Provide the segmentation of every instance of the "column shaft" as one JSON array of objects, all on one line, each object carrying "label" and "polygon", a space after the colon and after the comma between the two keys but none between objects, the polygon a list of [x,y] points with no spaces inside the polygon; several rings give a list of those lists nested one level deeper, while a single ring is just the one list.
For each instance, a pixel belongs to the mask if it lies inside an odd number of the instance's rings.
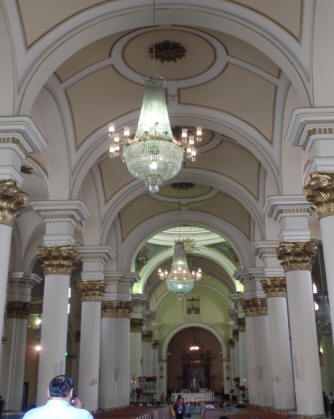
[{"label": "column shaft", "polygon": [[257,368],[255,340],[255,326],[254,317],[248,316],[250,317],[246,317],[246,335],[247,357],[247,372],[248,380],[247,384],[248,388],[248,396],[250,404],[258,404],[258,398],[259,382],[257,372]]},{"label": "column shaft", "polygon": [[295,270],[286,272],[289,317],[290,323],[293,365],[294,370],[297,413],[301,415],[319,415],[323,414],[323,404],[321,378],[320,369],[314,311],[312,288],[311,274],[309,270]]},{"label": "column shaft", "polygon": [[120,352],[119,367],[120,367],[119,374],[118,406],[125,406],[129,405],[130,385],[130,318],[119,318],[119,342],[121,350]]},{"label": "column shaft", "polygon": [[131,332],[130,336],[131,356],[131,379],[136,379],[141,376],[143,376],[142,359],[142,336],[141,332]]},{"label": "column shaft", "polygon": [[0,294],[0,334],[2,334],[4,317],[5,309],[6,305],[7,291],[8,274],[10,254],[12,231],[12,227],[8,225],[4,224],[0,224],[0,250],[1,248],[0,257],[0,289],[2,290]]},{"label": "column shaft", "polygon": [[244,332],[240,332],[239,330],[239,340],[238,344],[239,356],[239,366],[240,384],[242,385],[246,385],[247,381],[247,367],[246,346],[246,333]]},{"label": "column shaft", "polygon": [[37,405],[44,404],[47,398],[47,389],[50,381],[55,375],[64,374],[65,368],[68,316],[67,312],[68,308],[68,303],[69,275],[61,274],[51,274],[45,276],[42,322],[41,341],[41,348],[39,362],[37,400]]},{"label": "column shaft", "polygon": [[117,406],[118,394],[118,383],[119,369],[118,354],[124,349],[119,346],[119,319],[112,317],[103,317],[101,324],[101,347],[100,378],[99,407],[105,409]]},{"label": "column shaft", "polygon": [[98,407],[98,393],[100,350],[101,315],[101,301],[86,301],[82,303],[81,328],[80,349],[79,372],[79,392],[80,398],[83,402],[86,409],[91,410],[96,410]]}]

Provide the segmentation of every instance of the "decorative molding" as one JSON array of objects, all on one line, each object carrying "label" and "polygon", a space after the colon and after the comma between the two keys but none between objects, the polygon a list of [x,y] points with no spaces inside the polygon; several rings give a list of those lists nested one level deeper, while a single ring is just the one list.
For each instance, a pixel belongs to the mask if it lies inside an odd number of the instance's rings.
[{"label": "decorative molding", "polygon": [[145,342],[152,342],[153,336],[153,332],[149,330],[144,330],[146,331],[142,331],[142,341]]},{"label": "decorative molding", "polygon": [[317,245],[315,241],[311,240],[312,241],[292,242],[281,242],[279,247],[277,250],[277,255],[278,259],[282,261],[281,264],[285,272],[297,270],[312,270],[312,265],[318,250]]},{"label": "decorative molding", "polygon": [[233,334],[233,338],[235,342],[239,340],[239,329],[233,329],[232,336]]},{"label": "decorative molding", "polygon": [[105,286],[104,281],[97,280],[95,281],[89,280],[91,281],[81,281],[77,283],[77,287],[81,293],[82,301],[83,302],[97,302],[101,301],[103,294],[105,290]]},{"label": "decorative molding", "polygon": [[267,300],[268,299],[264,298],[255,297],[255,298],[248,299],[243,301],[243,308],[245,312],[245,316],[247,317],[260,316],[266,315],[268,314],[267,307]]},{"label": "decorative molding", "polygon": [[286,297],[286,281],[285,277],[269,277],[261,280],[261,285],[267,296],[267,298],[276,297]]},{"label": "decorative molding", "polygon": [[263,211],[266,216],[274,218],[276,221],[280,221],[281,218],[286,215],[293,216],[307,216],[311,213],[310,206],[311,206],[304,195],[284,195],[282,196],[271,196],[267,197],[264,207]]},{"label": "decorative molding", "polygon": [[310,180],[308,184],[304,189],[305,194],[308,201],[312,203],[312,208],[316,211],[319,218],[330,216],[334,215],[334,173],[322,173],[316,172],[310,174]]},{"label": "decorative molding", "polygon": [[151,45],[148,52],[151,58],[157,60],[161,61],[162,63],[167,62],[175,62],[184,58],[186,55],[187,50],[181,43],[174,41],[165,40],[161,41],[155,43]]},{"label": "decorative molding", "polygon": [[235,344],[234,340],[233,340],[231,337],[228,341],[230,348],[234,348]]},{"label": "decorative molding", "polygon": [[71,275],[80,260],[77,251],[71,246],[40,246],[37,255],[41,258],[42,268],[44,275],[53,275],[51,274],[60,275]]},{"label": "decorative molding", "polygon": [[29,302],[17,301],[8,301],[7,304],[7,318],[27,319],[31,311],[30,310],[30,304]]},{"label": "decorative molding", "polygon": [[159,347],[159,341],[157,340],[153,340],[152,344],[152,348],[154,349],[158,349]]},{"label": "decorative molding", "polygon": [[21,191],[21,189],[17,187],[16,181],[9,179],[5,180],[0,180],[0,224],[3,224],[11,226],[15,224],[16,217],[19,216],[28,203],[28,195]]}]

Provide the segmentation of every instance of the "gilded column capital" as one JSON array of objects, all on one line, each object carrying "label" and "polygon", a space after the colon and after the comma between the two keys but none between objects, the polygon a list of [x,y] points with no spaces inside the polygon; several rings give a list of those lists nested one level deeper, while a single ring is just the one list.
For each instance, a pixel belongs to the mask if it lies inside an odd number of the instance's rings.
[{"label": "gilded column capital", "polygon": [[90,280],[88,281],[81,281],[77,283],[77,287],[81,293],[82,302],[97,302],[101,301],[101,299],[105,290],[105,286],[104,281],[100,280],[92,281],[94,280]]},{"label": "gilded column capital", "polygon": [[40,246],[38,250],[38,255],[41,259],[44,275],[58,274],[71,275],[79,261],[79,256],[76,250],[71,246]]},{"label": "gilded column capital", "polygon": [[304,190],[307,200],[312,203],[312,209],[314,209],[319,217],[320,218],[334,215],[334,173],[313,172],[315,173],[311,173],[309,183],[305,186]]},{"label": "gilded column capital", "polygon": [[267,296],[267,298],[276,297],[286,297],[286,281],[285,277],[268,277],[261,280],[261,284],[263,289]]},{"label": "gilded column capital", "polygon": [[142,341],[145,342],[152,342],[153,337],[153,333],[154,332],[150,331],[147,330],[142,332]]},{"label": "gilded column capital", "polygon": [[279,247],[277,249],[277,255],[278,259],[282,261],[281,264],[285,272],[297,270],[311,270],[314,259],[317,253],[317,245],[315,241],[311,240],[312,241],[290,242],[281,242]]},{"label": "gilded column capital", "polygon": [[29,302],[17,301],[8,301],[7,304],[7,317],[10,318],[27,319],[30,313],[30,304]]},{"label": "gilded column capital", "polygon": [[152,348],[154,349],[158,349],[159,347],[159,341],[157,340],[153,340],[152,344]]},{"label": "gilded column capital", "polygon": [[243,305],[246,317],[260,316],[268,314],[267,309],[267,302],[266,298],[263,298],[255,297],[250,299],[244,300]]},{"label": "gilded column capital", "polygon": [[6,180],[0,180],[0,224],[3,224],[11,226],[15,224],[16,217],[20,214],[28,202],[28,195],[21,191],[21,189],[17,187],[16,181],[10,179]]},{"label": "gilded column capital", "polygon": [[143,323],[143,319],[135,318],[131,318],[130,321],[130,331],[134,333],[141,333],[142,331]]},{"label": "gilded column capital", "polygon": [[233,338],[235,342],[239,340],[239,330],[237,329],[233,329],[232,336],[233,334]]},{"label": "gilded column capital", "polygon": [[228,341],[230,347],[233,348],[234,348],[235,344],[234,340],[233,340],[231,337]]},{"label": "gilded column capital", "polygon": [[246,330],[246,325],[245,318],[238,318],[237,320],[237,324],[239,333],[244,333]]},{"label": "gilded column capital", "polygon": [[102,317],[109,317],[122,318],[129,318],[131,313],[132,305],[131,301],[118,301],[114,300],[112,301],[103,301],[102,304]]}]

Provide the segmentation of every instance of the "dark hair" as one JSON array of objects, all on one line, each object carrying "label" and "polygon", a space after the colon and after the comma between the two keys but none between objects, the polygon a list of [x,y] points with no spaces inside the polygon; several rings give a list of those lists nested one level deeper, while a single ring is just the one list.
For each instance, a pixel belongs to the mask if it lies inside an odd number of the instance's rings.
[{"label": "dark hair", "polygon": [[64,398],[67,397],[70,392],[74,387],[74,380],[70,377],[66,375],[61,375],[54,377],[50,382],[49,387],[49,391],[50,397],[60,397]]}]

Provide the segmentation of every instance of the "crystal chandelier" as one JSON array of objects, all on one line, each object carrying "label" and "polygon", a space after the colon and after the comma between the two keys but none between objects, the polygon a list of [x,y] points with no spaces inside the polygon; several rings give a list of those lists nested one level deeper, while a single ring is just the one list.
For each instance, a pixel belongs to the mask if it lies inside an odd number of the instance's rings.
[{"label": "crystal chandelier", "polygon": [[166,280],[168,289],[172,292],[177,294],[180,299],[187,293],[191,291],[194,285],[194,281],[199,281],[202,275],[201,268],[199,268],[195,271],[190,272],[187,261],[184,246],[184,241],[179,240],[175,242],[175,246],[172,264],[170,272],[166,271],[162,271],[161,268],[157,271],[161,280]]},{"label": "crystal chandelier", "polygon": [[144,95],[138,125],[135,135],[131,136],[130,127],[124,127],[121,134],[116,132],[113,124],[109,125],[109,135],[112,141],[109,151],[110,158],[122,157],[130,173],[136,178],[143,181],[150,192],[154,193],[159,191],[160,186],[177,175],[181,169],[183,160],[188,159],[195,162],[196,156],[195,142],[200,142],[202,139],[202,128],[197,126],[196,133],[191,133],[186,129],[182,129],[181,139],[177,140],[173,137],[166,105],[162,79],[155,78],[151,77],[146,79],[145,84]]}]

